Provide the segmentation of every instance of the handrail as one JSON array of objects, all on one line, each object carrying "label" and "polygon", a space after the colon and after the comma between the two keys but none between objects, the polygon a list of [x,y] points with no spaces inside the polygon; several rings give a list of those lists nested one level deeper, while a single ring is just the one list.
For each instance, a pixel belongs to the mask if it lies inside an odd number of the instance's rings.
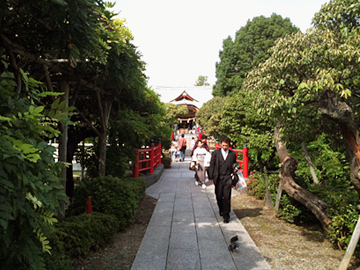
[{"label": "handrail", "polygon": [[133,175],[134,179],[139,177],[139,172],[142,171],[149,171],[150,173],[154,173],[154,169],[158,167],[159,164],[161,164],[161,143],[160,143],[155,146],[154,146],[147,148],[140,149],[136,149],[136,160],[133,166]]},{"label": "handrail", "polygon": [[[236,163],[237,161],[240,165],[242,173],[244,178],[248,178],[248,148],[244,147],[242,150],[238,149],[231,149],[229,146],[229,150],[230,149],[236,153]],[[216,150],[221,148],[222,147],[218,144],[216,144],[215,147]],[[239,153],[242,153],[242,160],[239,159]]]}]

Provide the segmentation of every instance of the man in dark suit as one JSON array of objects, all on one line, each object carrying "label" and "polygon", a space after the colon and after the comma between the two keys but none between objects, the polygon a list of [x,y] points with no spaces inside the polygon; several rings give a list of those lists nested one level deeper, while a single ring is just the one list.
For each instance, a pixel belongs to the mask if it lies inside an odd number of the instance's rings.
[{"label": "man in dark suit", "polygon": [[224,223],[228,223],[230,219],[230,206],[231,196],[232,180],[231,175],[233,172],[233,166],[236,161],[236,152],[229,150],[230,139],[227,137],[223,137],[221,140],[221,148],[213,152],[210,163],[209,172],[209,179],[210,183],[214,182],[215,188],[215,193],[219,210],[220,215],[223,216]]}]

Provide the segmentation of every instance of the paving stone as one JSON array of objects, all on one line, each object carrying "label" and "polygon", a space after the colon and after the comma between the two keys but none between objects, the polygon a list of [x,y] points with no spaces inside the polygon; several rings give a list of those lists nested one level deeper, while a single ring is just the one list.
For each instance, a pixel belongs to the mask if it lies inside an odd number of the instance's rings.
[{"label": "paving stone", "polygon": [[201,269],[200,266],[200,262],[199,253],[197,248],[191,249],[186,249],[181,248],[177,249],[170,249],[167,262],[167,268],[165,269],[178,270],[185,270],[183,269],[196,270]]},{"label": "paving stone", "polygon": [[194,214],[191,212],[175,212],[173,216],[173,221],[176,222],[185,222],[189,221],[190,222],[194,222]]}]

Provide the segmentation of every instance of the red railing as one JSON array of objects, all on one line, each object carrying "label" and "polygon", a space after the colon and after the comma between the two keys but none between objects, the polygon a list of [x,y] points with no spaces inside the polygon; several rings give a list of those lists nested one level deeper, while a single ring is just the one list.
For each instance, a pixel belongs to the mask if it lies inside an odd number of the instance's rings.
[{"label": "red railing", "polygon": [[137,149],[136,152],[136,160],[134,165],[133,166],[133,175],[134,179],[139,177],[139,172],[142,171],[149,171],[150,173],[154,173],[154,169],[158,167],[159,164],[161,164],[161,143],[160,143],[155,146],[149,147],[151,148]]},{"label": "red railing", "polygon": [[[244,178],[248,178],[248,148],[244,147],[243,150],[235,149],[233,149],[229,148],[233,151],[236,152],[236,156],[237,156],[236,162],[237,162],[240,164],[242,173],[243,173]],[[215,149],[219,149],[222,147],[218,144],[216,144],[215,147]],[[242,153],[242,160],[240,159],[239,158],[239,153]]]}]

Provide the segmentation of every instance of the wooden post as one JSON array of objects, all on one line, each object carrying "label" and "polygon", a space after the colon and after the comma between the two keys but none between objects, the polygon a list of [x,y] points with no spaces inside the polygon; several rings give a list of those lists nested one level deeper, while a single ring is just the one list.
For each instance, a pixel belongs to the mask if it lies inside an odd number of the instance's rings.
[{"label": "wooden post", "polygon": [[153,156],[154,162],[154,164],[155,170],[158,166],[158,153],[159,155],[158,151],[159,149],[157,145],[156,147],[153,148],[155,148],[154,153],[154,158]]},{"label": "wooden post", "polygon": [[248,177],[248,149],[245,144],[243,150],[243,175],[246,180]]},{"label": "wooden post", "polygon": [[345,270],[347,269],[351,258],[354,252],[356,247],[359,240],[360,234],[360,216],[359,218],[354,231],[347,249],[345,254],[340,264],[339,269],[340,270]]},{"label": "wooden post", "polygon": [[134,178],[138,178],[139,176],[139,152],[137,148],[136,151],[136,159],[133,165],[133,176]]},{"label": "wooden post", "polygon": [[266,194],[265,198],[267,200],[265,200],[267,208],[268,207],[272,207],[273,205],[272,199],[269,191],[268,184],[268,176],[266,179]]},{"label": "wooden post", "polygon": [[162,151],[161,138],[159,138],[159,139],[159,145],[158,143],[159,151],[158,163],[160,166],[161,162]]},{"label": "wooden post", "polygon": [[150,149],[150,173],[154,173],[154,158],[155,160],[154,151],[154,146],[153,143]]},{"label": "wooden post", "polygon": [[277,194],[275,205],[275,210],[279,210],[280,202],[281,197],[283,188],[283,183],[280,179],[280,181]]},{"label": "wooden post", "polygon": [[[83,180],[85,176],[85,167],[83,164],[81,167],[81,172],[80,179]],[[82,159],[84,162],[85,150],[85,140],[83,140],[82,143]]]},{"label": "wooden post", "polygon": [[318,178],[317,178],[315,170],[312,163],[311,159],[307,150],[306,144],[305,142],[301,142],[303,143],[301,144],[306,158],[307,162],[308,163],[311,175],[312,175],[313,181],[315,184],[319,184]]}]

